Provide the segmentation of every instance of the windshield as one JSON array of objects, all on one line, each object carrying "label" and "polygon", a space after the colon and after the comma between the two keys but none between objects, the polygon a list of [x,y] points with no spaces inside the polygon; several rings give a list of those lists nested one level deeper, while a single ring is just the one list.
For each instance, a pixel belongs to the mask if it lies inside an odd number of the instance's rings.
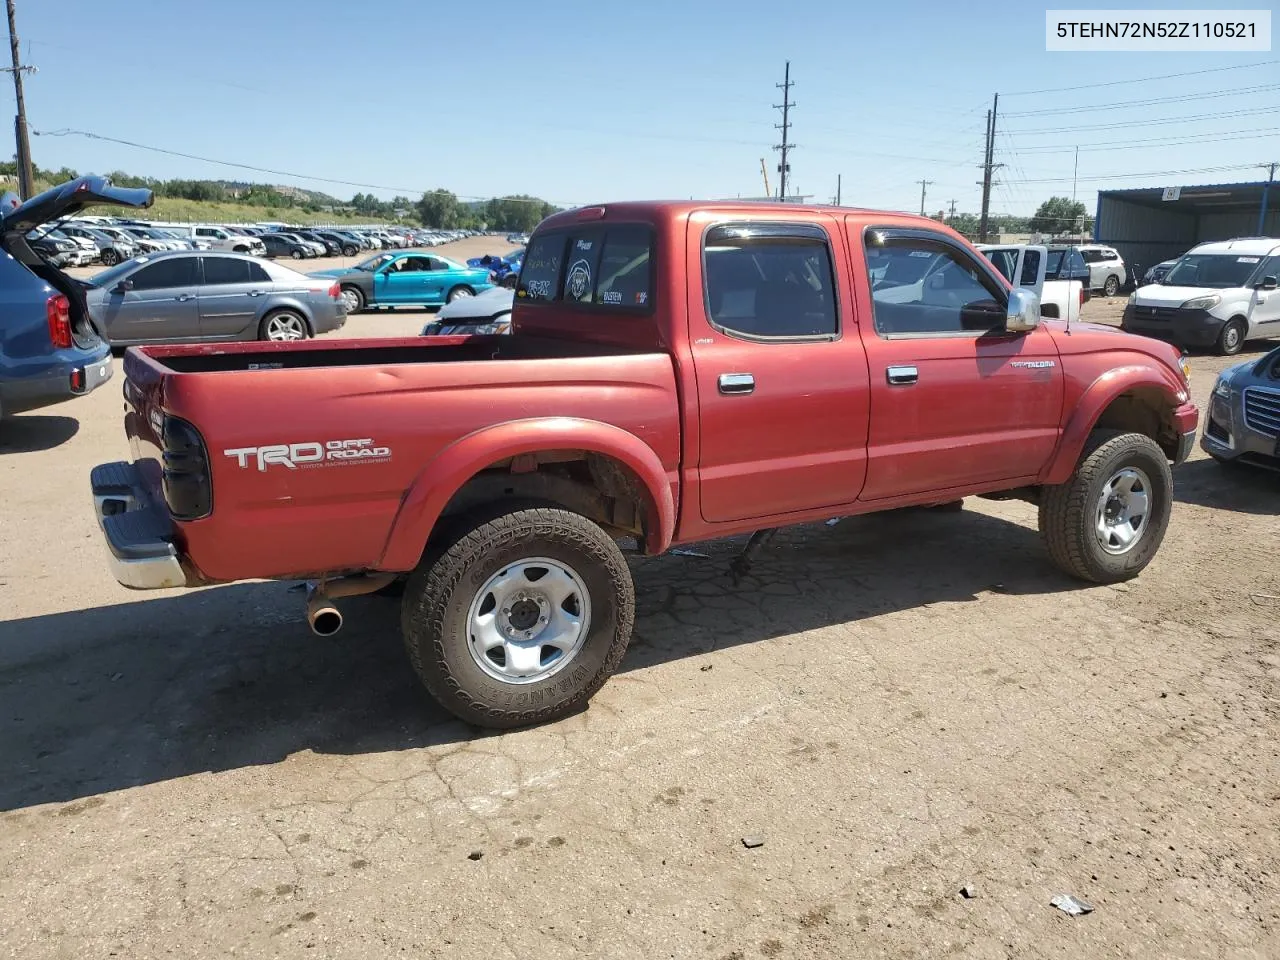
[{"label": "windshield", "polygon": [[1258,256],[1188,254],[1181,259],[1163,279],[1164,285],[1209,288],[1227,288],[1244,286],[1263,258]]},{"label": "windshield", "polygon": [[386,253],[373,256],[355,265],[354,269],[372,272],[380,266],[393,259],[391,255]]}]

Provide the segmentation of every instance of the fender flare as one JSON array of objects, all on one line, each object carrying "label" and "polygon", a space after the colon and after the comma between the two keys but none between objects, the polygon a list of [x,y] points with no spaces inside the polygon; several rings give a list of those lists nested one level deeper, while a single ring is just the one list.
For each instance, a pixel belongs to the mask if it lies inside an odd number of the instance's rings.
[{"label": "fender flare", "polygon": [[1073,471],[1090,433],[1104,412],[1117,397],[1133,389],[1151,389],[1161,392],[1171,410],[1187,400],[1186,388],[1180,383],[1174,384],[1172,376],[1153,366],[1138,364],[1130,364],[1113,368],[1100,375],[1082,394],[1063,430],[1056,452],[1041,477],[1041,483],[1052,485],[1065,482]]},{"label": "fender flare", "polygon": [[583,450],[614,458],[632,470],[641,481],[646,515],[650,519],[646,547],[648,553],[664,553],[674,537],[675,506],[668,475],[656,453],[643,440],[618,427],[603,422],[567,417],[512,420],[478,430],[445,447],[419,471],[402,499],[377,568],[396,571],[409,570],[416,566],[431,532],[450,500],[471,478],[496,461],[515,456],[553,450]]}]

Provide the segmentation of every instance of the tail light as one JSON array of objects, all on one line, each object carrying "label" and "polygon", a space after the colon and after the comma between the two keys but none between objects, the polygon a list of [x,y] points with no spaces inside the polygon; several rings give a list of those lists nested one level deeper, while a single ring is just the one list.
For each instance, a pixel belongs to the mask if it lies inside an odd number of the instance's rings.
[{"label": "tail light", "polygon": [[70,314],[70,303],[68,298],[61,294],[55,294],[47,299],[46,303],[47,323],[52,344],[56,348],[71,348],[73,344]]},{"label": "tail light", "polygon": [[211,480],[207,452],[202,436],[192,424],[179,418],[165,415],[162,424],[163,489],[165,501],[172,515],[179,520],[195,520],[210,515],[212,507]]},{"label": "tail light", "polygon": [[329,289],[327,294],[334,300],[340,299],[341,295],[341,290],[340,283],[335,281]]}]

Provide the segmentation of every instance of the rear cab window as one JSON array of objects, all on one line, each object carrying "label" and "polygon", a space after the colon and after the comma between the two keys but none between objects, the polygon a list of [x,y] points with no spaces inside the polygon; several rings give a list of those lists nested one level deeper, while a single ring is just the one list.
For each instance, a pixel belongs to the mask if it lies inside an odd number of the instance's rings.
[{"label": "rear cab window", "polygon": [[527,247],[516,288],[516,301],[529,304],[559,303],[597,310],[604,314],[615,312],[649,312],[653,306],[653,232],[649,226],[638,224],[597,224],[587,226],[554,229],[535,235]]}]

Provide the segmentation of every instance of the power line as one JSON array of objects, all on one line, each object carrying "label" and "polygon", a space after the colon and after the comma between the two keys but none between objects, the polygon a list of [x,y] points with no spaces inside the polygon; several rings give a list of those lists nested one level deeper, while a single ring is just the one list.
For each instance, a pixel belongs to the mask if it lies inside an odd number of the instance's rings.
[{"label": "power line", "polygon": [[[63,129],[55,131],[31,131],[35,136],[76,136],[123,145],[161,154],[278,176],[358,188],[383,190],[401,194],[428,193],[437,188],[406,187],[367,183],[315,176],[202,156],[74,129]],[[546,202],[562,206],[578,206],[578,202],[552,201],[507,197],[500,198],[455,194],[461,200],[477,200],[500,199],[515,202]]]},{"label": "power line", "polygon": [[[1120,141],[1105,145],[1081,145],[1078,149],[1085,152],[1099,152],[1140,147],[1155,147],[1212,142],[1223,142],[1274,138],[1280,131],[1280,126],[1270,128],[1260,128],[1256,133],[1227,135],[1219,133],[1197,134],[1180,137],[1169,137],[1149,138],[1127,141]],[[1023,154],[1048,154],[1072,152],[1076,148],[1062,146],[1039,145],[1021,148]]]},{"label": "power line", "polygon": [[[1222,166],[1175,170],[1169,170],[1138,173],[1129,173],[1091,176],[1075,178],[1082,182],[1087,181],[1091,182],[1124,179],[1188,175],[1207,173],[1225,172],[1256,168],[1258,164],[1237,164],[1239,165]],[[1073,177],[1056,177],[1052,178],[1028,178],[1017,181],[1024,184],[1072,182]]]},{"label": "power line", "polygon": [[[1280,107],[1274,106],[1178,117],[1123,121],[1100,124],[1094,124],[1073,126],[1071,131],[1099,130],[1192,122],[1202,120],[1249,116],[1280,112]],[[1007,132],[1018,134],[1054,133],[1062,134],[1064,128],[1060,125],[1055,127],[1014,129]]]},{"label": "power line", "polygon": [[1122,80],[1109,81],[1053,88],[1007,92],[1004,96],[1023,96],[1091,89],[1163,80],[1272,65],[1280,62],[1274,59],[1250,64],[1238,64],[1192,71]]},{"label": "power line", "polygon": [[1280,84],[1269,84],[1220,90],[1198,94],[1143,99],[1069,107],[1049,108],[1005,113],[1005,118],[1014,117],[1069,114],[1119,109],[1137,106],[1146,107],[1169,103],[1175,103],[1265,92],[1280,89]]}]

